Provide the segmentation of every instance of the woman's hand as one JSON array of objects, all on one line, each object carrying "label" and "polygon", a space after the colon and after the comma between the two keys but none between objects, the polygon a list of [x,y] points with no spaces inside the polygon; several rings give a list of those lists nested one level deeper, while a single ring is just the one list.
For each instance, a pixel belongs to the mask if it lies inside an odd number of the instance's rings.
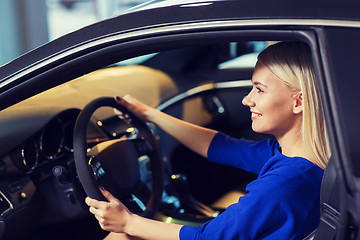
[{"label": "woman's hand", "polygon": [[90,207],[89,211],[93,214],[98,221],[100,225],[103,230],[112,232],[121,233],[126,233],[126,228],[130,218],[132,214],[124,205],[109,192],[100,188],[101,192],[108,201],[109,202],[95,200],[88,197],[85,200],[86,204]]},{"label": "woman's hand", "polygon": [[[146,122],[151,122],[155,121],[152,118],[154,114],[152,114],[158,110],[155,109],[150,107],[131,96],[130,95],[126,95],[122,98],[118,96],[114,99],[121,105],[125,107],[131,112],[137,116],[137,117]],[[117,110],[115,110],[115,114],[126,121],[127,116]]]},{"label": "woman's hand", "polygon": [[[150,122],[155,124],[193,151],[205,157],[207,157],[208,148],[211,142],[217,131],[195,125],[173,117],[154,108],[150,107],[134,98],[129,95],[127,95],[122,98],[118,97],[114,98],[119,104],[124,106],[131,112],[144,121]],[[115,115],[116,114],[125,121],[130,117],[123,114],[118,111],[115,111]]]},{"label": "woman's hand", "polygon": [[155,240],[179,240],[179,232],[182,226],[174,224],[170,224],[141,217],[135,214],[132,214],[122,203],[106,190],[100,189],[102,193],[109,202],[95,200],[88,197],[85,200],[86,204],[90,207],[90,212],[94,214],[103,230],[112,232],[104,240],[138,240],[142,239]]}]

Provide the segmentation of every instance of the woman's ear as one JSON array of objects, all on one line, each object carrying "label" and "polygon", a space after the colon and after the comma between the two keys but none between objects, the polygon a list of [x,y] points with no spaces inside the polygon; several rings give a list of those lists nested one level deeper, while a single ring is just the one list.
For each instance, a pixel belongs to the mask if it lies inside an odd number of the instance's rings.
[{"label": "woman's ear", "polygon": [[294,101],[293,112],[294,114],[298,114],[302,113],[304,104],[303,99],[303,95],[301,91],[297,93],[294,96]]}]

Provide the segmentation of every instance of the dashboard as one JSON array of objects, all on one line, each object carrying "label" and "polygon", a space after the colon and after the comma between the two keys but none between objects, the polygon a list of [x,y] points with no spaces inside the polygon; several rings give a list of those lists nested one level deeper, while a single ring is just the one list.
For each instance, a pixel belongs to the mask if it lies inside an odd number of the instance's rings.
[{"label": "dashboard", "polygon": [[[78,180],[75,168],[73,149],[73,131],[80,109],[71,108],[61,110],[51,117],[47,114],[42,115],[44,119],[36,121],[30,121],[32,115],[28,115],[29,119],[23,126],[16,126],[12,123],[13,131],[22,129],[23,133],[32,133],[18,135],[16,146],[1,155],[0,162],[0,232],[5,227],[5,239],[14,239],[14,237],[22,237],[16,235],[32,231],[38,225],[54,225],[69,220],[81,218],[89,215],[88,210],[84,202],[85,194]],[[98,120],[95,116],[89,123],[87,133],[87,141],[89,148],[99,143],[113,138],[114,132],[121,132],[127,126],[113,114],[113,110],[108,108],[109,113],[104,115],[114,115],[106,119]],[[22,231],[15,230],[20,224]]]},{"label": "dashboard", "polygon": [[1,164],[7,166],[1,170],[8,174],[15,173],[17,171],[25,173],[28,172],[30,173],[34,171],[38,168],[49,162],[67,157],[73,152],[72,140],[75,123],[79,110],[71,109],[61,113],[52,119],[43,127],[16,147],[2,158]]},{"label": "dashboard", "polygon": [[[0,239],[23,239],[36,229],[42,229],[90,216],[88,209],[84,202],[85,194],[76,174],[73,151],[73,132],[77,117],[84,106],[92,100],[98,97],[122,95],[129,93],[150,105],[156,106],[168,94],[173,94],[176,90],[171,78],[161,72],[142,66],[131,66],[127,67],[117,67],[100,70],[49,90],[1,111],[0,116],[0,141],[1,145],[0,152]],[[101,108],[94,113],[93,118],[89,123],[87,133],[87,143],[91,147],[99,143],[121,135],[128,126],[120,124],[112,108]],[[141,85],[150,89],[156,89],[145,96],[142,89],[133,89],[133,81],[142,81]],[[143,82],[143,77],[136,79],[120,74],[124,72],[131,75],[146,76],[147,81]],[[148,172],[144,172],[145,177]]]},{"label": "dashboard", "polygon": [[[77,116],[81,110],[75,109],[68,109],[61,111],[50,119],[47,114],[44,121],[37,121],[42,127],[36,127],[35,124],[31,126],[15,126],[16,129],[27,129],[24,133],[32,133],[22,137],[26,134],[19,135],[18,142],[15,147],[3,154],[0,159],[0,206],[1,222],[6,228],[6,233],[13,232],[10,236],[14,237],[13,227],[20,225],[22,230],[18,233],[30,231],[37,223],[46,224],[52,224],[83,215],[85,214],[83,203],[84,194],[77,180],[73,160],[73,150],[72,143],[73,131]],[[29,121],[29,123],[35,123],[36,121]],[[25,221],[25,224],[20,224]]]}]

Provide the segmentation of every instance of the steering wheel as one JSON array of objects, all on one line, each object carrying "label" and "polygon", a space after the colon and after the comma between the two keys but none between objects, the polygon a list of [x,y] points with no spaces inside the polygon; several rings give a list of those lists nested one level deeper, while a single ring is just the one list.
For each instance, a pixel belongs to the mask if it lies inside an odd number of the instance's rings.
[{"label": "steering wheel", "polygon": [[[89,197],[103,201],[107,201],[99,190],[99,186],[103,187],[127,206],[129,210],[145,217],[152,217],[156,212],[161,202],[163,189],[163,168],[161,154],[156,137],[146,123],[127,110],[124,106],[119,105],[112,97],[103,97],[94,100],[87,104],[80,113],[75,124],[73,140],[75,164],[77,173],[81,184]],[[96,110],[102,107],[112,107],[120,111],[126,117],[125,121],[137,132],[133,138],[122,138],[109,140],[96,145],[89,152],[88,150],[86,134],[88,125],[91,117]],[[140,167],[139,160],[145,158],[149,160],[145,167],[150,169],[152,177],[151,192],[146,187],[146,183],[143,183],[140,178]]]}]

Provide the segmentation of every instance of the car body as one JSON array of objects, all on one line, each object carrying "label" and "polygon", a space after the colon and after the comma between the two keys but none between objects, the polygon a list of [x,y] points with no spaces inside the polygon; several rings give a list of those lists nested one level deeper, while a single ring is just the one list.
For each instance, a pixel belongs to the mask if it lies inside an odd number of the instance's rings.
[{"label": "car body", "polygon": [[[336,239],[351,239],[348,235],[356,236],[359,225],[359,157],[360,115],[356,104],[360,102],[359,60],[360,52],[360,3],[356,1],[322,1],[253,0],[249,1],[172,1],[164,1],[142,6],[119,16],[85,27],[46,44],[0,67],[0,140],[1,144],[0,155],[0,209],[1,213],[0,230],[0,239],[99,239],[105,235],[88,211],[84,203],[85,193],[78,179],[74,159],[73,135],[77,117],[87,103],[98,97],[131,94],[145,103],[184,120],[219,130],[236,137],[259,139],[265,137],[252,132],[250,114],[247,108],[241,105],[241,100],[251,88],[251,76],[257,53],[272,41],[284,41],[289,40],[306,42],[312,50],[314,66],[324,107],[333,160],[338,178],[336,193],[341,199],[339,231]],[[157,134],[163,155],[164,190],[163,201],[154,218],[164,221],[184,224],[197,225],[215,216],[225,205],[220,200],[225,195],[238,197],[244,186],[257,176],[241,170],[209,163],[204,159],[187,150],[174,139],[152,125]],[[114,120],[114,111],[107,109],[95,113],[87,133],[87,143],[93,146],[103,141],[118,137],[117,133],[122,133],[122,125]],[[146,164],[140,164],[144,182],[151,181]],[[186,196],[190,194],[196,198],[195,202],[188,203]],[[185,176],[189,185],[184,182]]]}]

